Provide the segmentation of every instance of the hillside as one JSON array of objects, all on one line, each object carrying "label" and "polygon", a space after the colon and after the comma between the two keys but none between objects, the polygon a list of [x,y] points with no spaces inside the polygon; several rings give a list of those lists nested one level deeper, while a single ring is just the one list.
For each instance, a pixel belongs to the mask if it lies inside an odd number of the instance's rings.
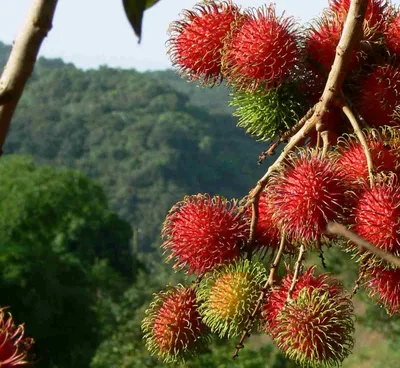
[{"label": "hillside", "polygon": [[[225,88],[202,89],[181,79],[171,71],[140,73],[134,70],[111,69],[103,66],[96,70],[83,71],[58,59],[52,60],[41,58],[20,103],[5,144],[5,153],[20,153],[32,155],[37,162],[55,164],[75,168],[99,180],[104,187],[112,207],[136,229],[139,235],[139,246],[142,251],[159,242],[159,228],[169,208],[185,195],[206,192],[233,197],[243,197],[262,174],[266,167],[257,166],[257,157],[264,147],[245,135],[243,131],[235,127],[235,120],[229,115],[227,106],[228,94]],[[4,53],[9,49],[3,45],[0,49],[0,60],[4,60]]]}]

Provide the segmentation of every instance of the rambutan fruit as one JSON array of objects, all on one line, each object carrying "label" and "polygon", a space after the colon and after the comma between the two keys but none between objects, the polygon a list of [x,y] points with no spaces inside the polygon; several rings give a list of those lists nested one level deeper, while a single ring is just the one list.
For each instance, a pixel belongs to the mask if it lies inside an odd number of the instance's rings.
[{"label": "rambutan fruit", "polygon": [[24,326],[20,325],[16,326],[10,313],[6,314],[4,308],[0,308],[0,365],[2,368],[23,367],[31,366],[33,357],[31,355],[29,351],[34,343],[33,338],[24,337]]},{"label": "rambutan fruit", "polygon": [[[380,249],[391,253],[400,256],[400,186],[395,176],[391,176],[381,180],[377,180],[374,186],[365,185],[362,192],[358,194],[352,213],[352,230],[371,243]],[[367,258],[382,263],[383,261],[371,254],[360,251],[362,256],[369,257]]]},{"label": "rambutan fruit", "polygon": [[247,321],[254,309],[256,305],[267,277],[264,267],[258,262],[250,262],[247,260],[240,260],[234,264],[227,265],[215,270],[201,281],[200,285],[197,292],[197,297],[201,304],[199,308],[205,324],[210,327],[211,331],[222,337],[233,337],[241,334]]},{"label": "rambutan fruit", "polygon": [[369,267],[367,274],[369,281],[365,286],[371,297],[377,297],[378,303],[384,306],[389,314],[391,315],[400,313],[400,269],[385,269],[381,267]]},{"label": "rambutan fruit", "polygon": [[272,332],[273,340],[285,355],[302,366],[313,367],[319,367],[324,366],[329,367],[338,366],[350,354],[353,344],[354,323],[352,314],[353,308],[350,298],[343,293],[332,296],[328,291],[321,288],[309,288],[305,287],[299,293],[297,297],[286,304],[277,316],[277,322]]},{"label": "rambutan fruit", "polygon": [[[365,16],[364,27],[364,38],[371,39],[377,34],[380,34],[384,31],[388,14],[389,14],[389,3],[385,0],[369,0]],[[329,7],[341,21],[343,24],[348,14],[350,7],[351,0],[329,0]]]},{"label": "rambutan fruit", "polygon": [[252,135],[259,140],[264,141],[275,138],[295,124],[299,120],[305,109],[304,103],[294,85],[284,84],[277,88],[273,88],[268,90],[260,89],[253,92],[234,92],[230,105],[236,107],[236,109],[233,115],[239,118],[238,126],[244,128],[248,134]]},{"label": "rambutan fruit", "polygon": [[396,120],[395,113],[396,109],[399,109],[400,101],[400,72],[398,68],[392,65],[377,66],[372,72],[359,82],[359,90],[355,98],[356,106],[363,117],[369,124],[375,127],[386,125],[390,126],[397,125],[400,121]]},{"label": "rambutan fruit", "polygon": [[291,72],[299,59],[300,53],[297,43],[298,36],[293,18],[277,16],[274,5],[261,7],[254,11],[248,11],[237,24],[225,41],[222,62],[222,70],[228,84],[234,85],[237,90],[255,91],[259,88],[267,89],[279,86]]},{"label": "rambutan fruit", "polygon": [[[341,137],[339,141],[337,165],[341,177],[348,187],[353,189],[361,182],[368,181],[368,168],[365,153],[363,147],[358,138],[354,135],[349,135],[346,137]],[[373,130],[367,131],[363,131],[366,139],[372,159],[374,172],[377,173],[383,172],[384,173],[397,172],[398,159],[395,151],[391,148],[390,143],[392,139],[387,132],[380,132]]]},{"label": "rambutan fruit", "polygon": [[[343,29],[343,25],[338,18],[334,17],[330,14],[326,13],[313,25],[308,30],[305,43],[305,49],[309,62],[314,70],[317,74],[326,76],[330,71],[336,55],[336,48],[340,40],[341,34]],[[361,58],[361,54],[354,49],[348,68],[348,72],[354,69],[359,65]]]},{"label": "rambutan fruit", "polygon": [[389,50],[392,54],[396,55],[398,65],[400,62],[400,11],[390,22],[385,33],[385,36],[386,44]]},{"label": "rambutan fruit", "polygon": [[211,197],[207,195],[197,194],[199,195],[186,196],[184,200],[174,205],[166,217],[162,230],[163,244],[160,246],[170,253],[168,260],[176,259],[174,267],[179,269],[187,268],[188,273],[194,273],[201,274],[221,264],[232,262],[240,256],[241,249],[248,239],[249,227],[248,223],[237,214],[237,205],[235,201],[229,201],[219,196]]},{"label": "rambutan fruit", "polygon": [[277,223],[279,228],[284,231],[288,238],[294,242],[299,241],[309,247],[314,242],[320,239],[326,228],[328,222],[337,220],[342,212],[342,207],[345,200],[344,187],[331,155],[321,157],[316,151],[304,150],[297,154],[290,154],[282,170],[271,177],[272,206],[274,213],[274,219]]},{"label": "rambutan fruit", "polygon": [[239,15],[239,9],[229,1],[210,1],[206,3],[198,3],[193,11],[187,10],[183,13],[183,20],[173,22],[170,27],[169,52],[174,65],[178,67],[181,73],[187,75],[190,80],[198,80],[202,83],[211,85],[221,82],[223,78],[221,72],[221,53],[224,39],[230,30],[232,24]]},{"label": "rambutan fruit", "polygon": [[207,327],[203,324],[199,311],[194,288],[184,287],[180,285],[176,287],[171,287],[166,290],[156,294],[154,300],[146,311],[146,315],[142,323],[142,328],[149,352],[166,362],[171,362],[184,361],[187,357],[195,355],[205,347],[208,341]]},{"label": "rambutan fruit", "polygon": [[[272,290],[269,294],[267,300],[264,305],[263,313],[263,317],[265,324],[265,328],[266,332],[273,332],[277,328],[276,324],[278,323],[277,318],[278,313],[282,310],[286,302],[293,278],[293,273],[288,271],[287,275],[283,279],[279,287]],[[343,292],[343,288],[339,281],[328,274],[323,274],[315,275],[316,267],[314,266],[308,268],[304,273],[299,276],[292,294],[292,298],[296,299],[301,291],[304,288],[310,291],[317,289],[322,289],[328,292],[331,297],[338,295]]]}]

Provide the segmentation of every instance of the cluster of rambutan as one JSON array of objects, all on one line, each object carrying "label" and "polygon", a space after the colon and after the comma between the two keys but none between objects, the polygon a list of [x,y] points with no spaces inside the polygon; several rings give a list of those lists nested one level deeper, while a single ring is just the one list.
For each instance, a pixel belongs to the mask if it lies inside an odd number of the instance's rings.
[{"label": "cluster of rambutan", "polygon": [[[213,333],[221,337],[245,336],[252,327],[266,332],[286,356],[305,366],[332,366],[340,364],[351,351],[354,327],[351,296],[335,278],[327,274],[316,274],[315,266],[303,271],[303,252],[321,251],[322,246],[330,245],[334,236],[327,233],[327,225],[332,222],[341,223],[384,252],[400,258],[400,130],[400,11],[384,0],[369,0],[361,41],[354,51],[343,88],[344,100],[351,101],[348,113],[338,104],[330,107],[321,124],[329,134],[326,142],[315,128],[276,168],[257,197],[252,191],[242,202],[202,194],[187,196],[169,211],[162,230],[163,248],[176,269],[197,275],[197,281],[189,286],[170,287],[157,295],[147,311],[142,325],[149,351],[166,361],[179,361],[202,350]],[[331,0],[320,19],[305,29],[299,29],[292,18],[276,15],[274,5],[243,11],[230,1],[208,0],[198,4],[194,10],[184,12],[183,19],[171,25],[170,53],[174,64],[191,79],[210,85],[224,81],[231,88],[239,124],[255,137],[264,140],[280,139],[320,97],[334,59],[351,0]],[[370,294],[391,313],[400,313],[400,269],[350,242],[345,248],[354,254],[360,266],[360,279]],[[283,254],[291,264],[295,253],[300,253],[295,266],[286,266],[286,275],[277,278],[275,271]],[[267,254],[275,260],[270,269],[263,264]],[[354,128],[358,123],[363,127],[362,131]]]}]

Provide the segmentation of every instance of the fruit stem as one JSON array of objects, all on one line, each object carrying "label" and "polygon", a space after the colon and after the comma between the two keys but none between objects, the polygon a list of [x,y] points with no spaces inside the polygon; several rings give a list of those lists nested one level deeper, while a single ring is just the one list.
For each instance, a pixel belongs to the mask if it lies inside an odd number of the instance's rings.
[{"label": "fruit stem", "polygon": [[300,247],[297,261],[296,261],[294,273],[290,288],[288,292],[287,298],[287,302],[293,301],[292,300],[292,298],[295,287],[297,283],[298,278],[300,269],[301,267],[305,251],[305,248],[303,244]]},{"label": "fruit stem", "polygon": [[275,276],[276,270],[280,263],[283,253],[285,246],[286,239],[284,233],[282,233],[280,245],[277,253],[273,263],[271,266],[269,276],[263,287],[260,295],[258,299],[255,307],[246,324],[240,339],[239,343],[237,344],[232,358],[234,359],[238,357],[240,349],[244,348],[244,342],[246,338],[250,336],[250,331],[256,316],[268,291],[273,285],[275,281]]},{"label": "fruit stem", "polygon": [[364,248],[378,257],[387,262],[390,263],[400,269],[400,258],[399,258],[376,247],[361,237],[357,234],[349,230],[344,226],[338,223],[334,222],[329,222],[327,226],[327,233],[333,234],[339,236],[346,238],[357,245],[360,249]]},{"label": "fruit stem", "polygon": [[360,142],[363,148],[367,163],[369,179],[371,188],[374,184],[374,176],[373,172],[374,172],[372,156],[371,155],[366,138],[361,129],[357,119],[354,114],[349,105],[342,100],[341,103],[341,108],[343,112],[346,116],[350,122],[356,135]]}]

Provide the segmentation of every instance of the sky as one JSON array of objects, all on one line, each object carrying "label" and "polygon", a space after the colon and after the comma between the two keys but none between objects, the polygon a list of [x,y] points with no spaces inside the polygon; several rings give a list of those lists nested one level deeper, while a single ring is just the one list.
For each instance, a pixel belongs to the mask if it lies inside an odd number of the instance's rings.
[{"label": "sky", "polygon": [[[142,71],[171,68],[171,63],[166,53],[165,43],[168,38],[167,30],[170,23],[178,18],[183,8],[191,9],[199,0],[161,0],[153,7],[146,11],[144,18],[143,36],[140,46],[123,12],[122,0],[59,0],[52,29],[42,46],[40,55],[53,58],[61,57],[64,61],[74,63],[77,67],[85,69],[107,65],[111,67],[132,68]],[[0,40],[6,43],[11,44],[21,29],[29,9],[34,0],[0,0]],[[327,4],[327,0],[275,0],[278,12],[293,16],[302,23],[306,22],[318,15]],[[252,7],[258,7],[269,3],[264,0],[233,0],[243,8]],[[400,6],[400,0],[393,1]]]}]

